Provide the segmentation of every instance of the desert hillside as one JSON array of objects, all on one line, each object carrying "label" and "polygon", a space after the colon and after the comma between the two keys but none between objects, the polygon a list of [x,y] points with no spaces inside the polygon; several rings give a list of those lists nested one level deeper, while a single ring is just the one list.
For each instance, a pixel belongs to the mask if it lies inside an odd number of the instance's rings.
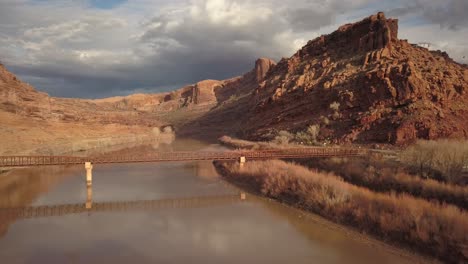
[{"label": "desert hillside", "polygon": [[173,127],[183,135],[188,136],[195,135],[199,136],[205,134],[206,130],[195,131],[186,129],[191,127],[187,125],[213,111],[228,102],[233,102],[242,94],[249,94],[258,86],[259,82],[274,63],[267,59],[259,59],[256,63],[254,69],[242,76],[220,81],[216,80],[205,80],[170,92],[155,94],[135,94],[127,96],[91,100],[87,99],[60,98],[52,97],[23,82],[0,64],[0,119],[2,123],[0,130],[0,154],[55,154],[81,151],[101,147],[131,143],[154,143],[164,137],[164,133],[159,133],[164,127],[169,126]]},{"label": "desert hillside", "polygon": [[339,143],[387,143],[401,145],[412,143],[415,139],[468,138],[468,67],[454,62],[445,52],[429,50],[398,39],[398,20],[387,19],[383,13],[378,13],[353,24],[345,24],[333,33],[319,37],[311,41],[290,58],[284,58],[276,64],[273,60],[263,58],[257,60],[253,69],[241,76],[225,80],[205,80],[170,92],[155,94],[141,94],[92,100],[52,97],[21,81],[0,64],[0,87],[1,153],[54,153],[63,152],[67,149],[86,149],[101,143],[153,140],[154,129],[170,125],[182,136],[213,139],[226,134],[252,139],[272,139],[282,129],[296,134],[312,126],[318,128],[318,140]]},{"label": "desert hillside", "polygon": [[468,138],[468,67],[454,62],[445,52],[433,51],[398,39],[398,20],[386,18],[382,12],[355,23],[343,25],[335,32],[317,38],[311,41],[290,58],[282,60],[268,72],[264,80],[256,89],[249,103],[248,117],[239,132],[246,137],[254,139],[270,138],[279,130],[287,130],[293,132],[304,130],[311,125],[320,125],[319,139],[337,142],[354,142],[361,143],[376,142],[398,144],[410,143],[418,138],[433,139],[449,137],[460,138]]}]

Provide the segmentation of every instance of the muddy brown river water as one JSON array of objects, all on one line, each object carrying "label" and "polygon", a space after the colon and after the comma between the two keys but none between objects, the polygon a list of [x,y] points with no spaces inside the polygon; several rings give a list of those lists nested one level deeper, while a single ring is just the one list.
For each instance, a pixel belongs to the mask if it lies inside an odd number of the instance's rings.
[{"label": "muddy brown river water", "polygon": [[[265,199],[249,195],[246,200],[241,200],[237,189],[224,182],[214,169],[211,162],[180,162],[172,163],[94,165],[92,190],[86,189],[84,168],[80,166],[31,168],[19,169],[0,174],[0,208],[15,208],[29,206],[81,204],[82,208],[89,201],[95,210],[28,218],[20,217],[0,218],[0,263],[237,263],[408,263],[412,260],[390,250],[367,241],[316,217]],[[173,145],[160,147],[164,151],[176,150],[219,149],[217,145],[207,145],[196,141],[178,140]],[[111,202],[114,207],[101,210],[95,209],[105,202]],[[147,206],[135,206],[130,202],[146,200]],[[90,190],[93,197],[87,196]]]}]

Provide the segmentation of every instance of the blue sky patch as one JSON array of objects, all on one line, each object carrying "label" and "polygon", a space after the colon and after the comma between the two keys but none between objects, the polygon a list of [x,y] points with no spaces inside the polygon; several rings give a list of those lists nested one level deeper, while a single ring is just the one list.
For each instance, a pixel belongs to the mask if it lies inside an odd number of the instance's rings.
[{"label": "blue sky patch", "polygon": [[123,3],[127,2],[127,0],[90,0],[90,3],[92,7],[103,9],[111,9]]}]

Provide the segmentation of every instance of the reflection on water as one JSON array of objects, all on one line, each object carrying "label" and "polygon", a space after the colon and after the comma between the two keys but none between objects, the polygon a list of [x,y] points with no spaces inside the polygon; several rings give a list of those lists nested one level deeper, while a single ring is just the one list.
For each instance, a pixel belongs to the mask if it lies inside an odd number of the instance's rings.
[{"label": "reflection on water", "polygon": [[80,203],[74,204],[61,204],[53,205],[31,206],[15,208],[0,208],[0,221],[57,216],[82,213],[109,212],[149,211],[163,209],[171,209],[198,208],[225,205],[239,202],[246,201],[247,197],[245,193],[241,193],[237,195],[199,196],[201,197],[175,198],[152,200],[126,201],[92,203],[92,188],[89,184],[87,187],[87,199],[85,204]]},{"label": "reflection on water", "polygon": [[[343,231],[327,228],[326,224],[306,219],[299,211],[268,201],[249,196],[247,200],[241,202],[238,190],[231,187],[218,177],[210,161],[196,162],[96,165],[93,170],[93,184],[86,189],[84,166],[65,168],[39,168],[12,171],[0,178],[1,208],[11,208],[0,210],[2,231],[0,239],[0,260],[5,263],[210,263],[404,263],[405,259],[352,238]],[[186,142],[174,148],[182,151],[184,146],[194,150],[204,147],[199,143],[191,145]]]},{"label": "reflection on water", "polygon": [[87,209],[91,209],[92,207],[92,185],[88,184],[87,183],[86,190],[87,192],[85,208]]},{"label": "reflection on water", "polygon": [[17,169],[11,170],[6,173],[0,175],[0,208],[13,207],[21,207],[29,204],[37,198],[41,194],[47,192],[52,189],[63,180],[74,175],[74,173],[80,172],[77,166],[48,166],[46,167],[41,167]]},{"label": "reflection on water", "polygon": [[[55,166],[46,167],[28,168],[11,170],[0,175],[0,208],[11,208],[28,206],[42,194],[47,192],[55,187],[62,181],[74,175],[77,171],[77,167]],[[13,219],[0,219],[0,236],[6,234],[9,225]]]}]

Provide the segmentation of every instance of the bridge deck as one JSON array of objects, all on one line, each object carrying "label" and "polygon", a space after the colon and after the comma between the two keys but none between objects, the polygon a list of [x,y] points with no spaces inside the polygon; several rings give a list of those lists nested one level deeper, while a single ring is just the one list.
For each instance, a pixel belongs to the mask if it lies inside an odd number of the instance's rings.
[{"label": "bridge deck", "polygon": [[349,148],[318,148],[306,148],[286,149],[270,150],[248,151],[231,151],[209,152],[204,151],[194,152],[163,152],[145,153],[137,155],[116,155],[89,157],[65,156],[0,156],[0,167],[38,166],[45,165],[57,165],[80,164],[88,161],[96,164],[109,163],[124,163],[147,162],[182,161],[215,160],[238,160],[241,156],[249,160],[256,159],[302,158],[321,157],[336,157],[359,156],[364,155],[366,151],[361,149]]}]

